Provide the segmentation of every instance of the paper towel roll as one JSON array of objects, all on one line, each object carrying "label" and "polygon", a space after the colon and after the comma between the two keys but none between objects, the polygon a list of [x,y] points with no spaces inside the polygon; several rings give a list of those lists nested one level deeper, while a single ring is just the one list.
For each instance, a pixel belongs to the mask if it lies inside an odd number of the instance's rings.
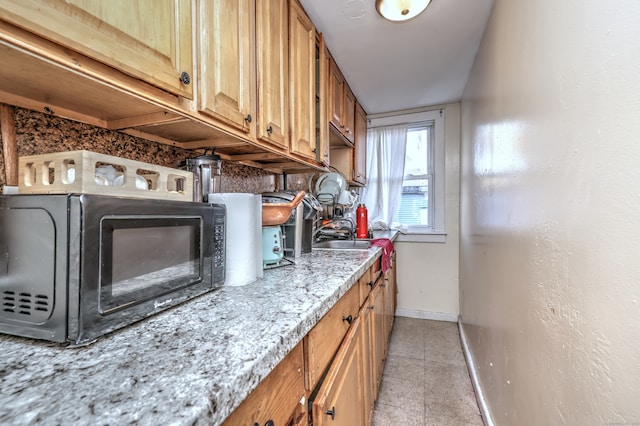
[{"label": "paper towel roll", "polygon": [[208,202],[213,203],[224,204],[226,208],[226,256],[225,260],[226,266],[226,275],[224,285],[233,286],[244,285],[263,277],[262,250],[262,200],[261,195],[242,193],[215,193],[208,196]]}]

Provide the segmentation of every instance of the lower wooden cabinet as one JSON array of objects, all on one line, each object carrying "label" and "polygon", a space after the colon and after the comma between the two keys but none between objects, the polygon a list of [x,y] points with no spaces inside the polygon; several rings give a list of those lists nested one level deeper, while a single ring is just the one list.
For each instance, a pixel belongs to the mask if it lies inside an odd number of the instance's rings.
[{"label": "lower wooden cabinet", "polygon": [[321,386],[312,406],[312,417],[313,425],[318,426],[328,425],[335,426],[347,426],[362,425],[364,416],[362,377],[362,339],[360,318],[356,318],[352,324]]},{"label": "lower wooden cabinet", "polygon": [[[388,340],[392,331],[395,315],[395,311],[397,304],[396,268],[395,257],[395,251],[392,255],[392,264],[391,269],[384,274],[384,291],[384,318],[386,338]],[[386,357],[386,350],[385,352],[385,359]]]},{"label": "lower wooden cabinet", "polygon": [[304,378],[303,346],[302,341],[293,349],[224,422],[223,426],[246,425],[286,425],[295,424],[302,419],[306,419],[305,407],[299,403],[305,395]]},{"label": "lower wooden cabinet", "polygon": [[359,306],[359,290],[357,285],[354,285],[331,309],[315,326],[307,335],[304,339],[305,343],[305,354],[306,368],[308,376],[307,382],[308,386],[308,390],[313,390],[319,382],[347,333],[358,314]]},{"label": "lower wooden cabinet", "polygon": [[369,269],[360,277],[358,281],[359,295],[359,302],[361,306],[364,304],[373,286],[375,279],[372,280],[371,269]]},{"label": "lower wooden cabinet", "polygon": [[373,338],[372,334],[373,330],[373,308],[368,299],[361,308],[359,315],[360,320],[362,356],[362,393],[363,415],[364,424],[371,424],[377,388],[373,371],[373,352],[371,349],[373,346]]},{"label": "lower wooden cabinet", "polygon": [[[258,386],[232,415],[225,421],[224,425],[323,426],[355,426],[371,424],[374,405],[380,386],[396,305],[395,252],[391,270],[381,274],[379,260],[361,276],[358,282],[342,297],[289,354]],[[309,404],[299,402],[308,400]]]},{"label": "lower wooden cabinet", "polygon": [[384,296],[383,287],[379,279],[369,297],[369,303],[372,308],[371,331],[372,340],[371,344],[372,358],[372,368],[371,372],[374,388],[374,395],[377,395],[381,381],[386,353],[387,342],[385,329],[384,316]]},{"label": "lower wooden cabinet", "polygon": [[372,267],[362,275],[357,284],[360,307],[357,317],[351,325],[330,366],[319,385],[312,406],[312,425],[371,425],[374,405],[380,386],[396,306],[395,289],[395,280],[391,270],[381,275],[379,260]]}]

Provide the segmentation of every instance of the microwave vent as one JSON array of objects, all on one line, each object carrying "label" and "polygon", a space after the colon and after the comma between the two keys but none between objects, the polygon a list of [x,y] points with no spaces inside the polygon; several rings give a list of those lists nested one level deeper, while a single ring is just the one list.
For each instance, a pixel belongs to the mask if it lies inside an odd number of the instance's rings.
[{"label": "microwave vent", "polygon": [[47,295],[37,294],[32,294],[27,292],[19,291],[6,290],[3,291],[1,300],[2,306],[1,308],[4,313],[14,314],[19,317],[35,317],[34,320],[39,319],[45,319],[49,316],[50,306],[49,298]]}]

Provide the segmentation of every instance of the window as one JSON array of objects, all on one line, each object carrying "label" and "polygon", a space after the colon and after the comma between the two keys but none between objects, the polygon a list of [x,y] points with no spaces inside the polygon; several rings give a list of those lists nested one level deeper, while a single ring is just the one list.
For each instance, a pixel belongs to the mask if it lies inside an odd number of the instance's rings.
[{"label": "window", "polygon": [[[421,241],[444,242],[445,226],[444,220],[445,214],[444,208],[445,200],[445,127],[444,110],[433,110],[406,114],[371,116],[370,126],[389,126],[408,122],[407,144],[401,200],[399,209],[392,222],[396,225],[400,224],[406,234],[400,235],[399,240],[408,241]],[[441,237],[430,237],[428,234],[434,234]],[[419,234],[427,234],[423,237]]]},{"label": "window", "polygon": [[407,226],[433,228],[433,170],[433,122],[410,127],[407,132],[407,142],[400,208],[393,221]]}]

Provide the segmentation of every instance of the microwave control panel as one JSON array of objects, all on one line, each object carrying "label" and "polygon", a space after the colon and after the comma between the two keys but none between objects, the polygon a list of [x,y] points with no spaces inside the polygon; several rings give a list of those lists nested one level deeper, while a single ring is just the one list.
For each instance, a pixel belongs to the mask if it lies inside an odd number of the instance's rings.
[{"label": "microwave control panel", "polygon": [[218,204],[213,204],[214,211],[213,230],[213,243],[214,247],[213,252],[213,270],[212,272],[214,284],[223,282],[225,277],[225,247],[226,225],[226,209],[224,205]]}]

